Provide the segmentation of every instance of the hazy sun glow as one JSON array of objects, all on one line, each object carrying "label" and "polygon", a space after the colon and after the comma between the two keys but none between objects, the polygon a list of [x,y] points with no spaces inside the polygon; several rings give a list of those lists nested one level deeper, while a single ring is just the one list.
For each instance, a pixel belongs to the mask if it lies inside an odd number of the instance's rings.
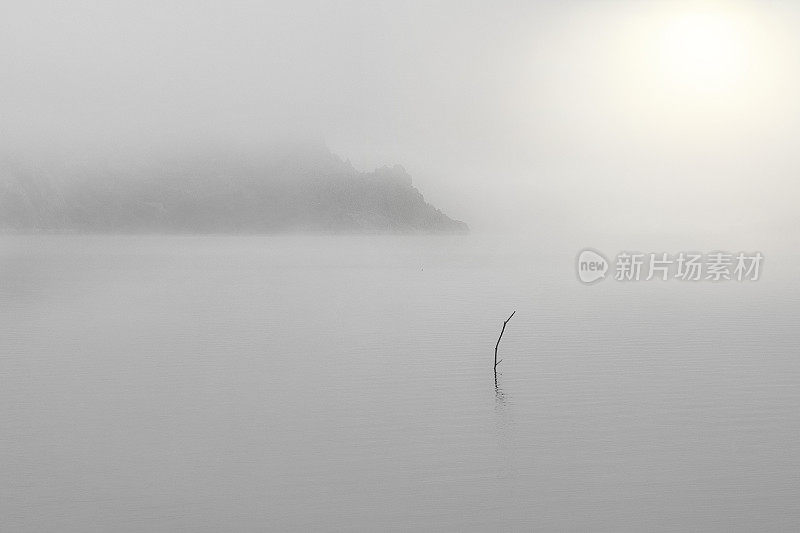
[{"label": "hazy sun glow", "polygon": [[744,76],[746,43],[734,20],[721,14],[711,13],[691,13],[677,17],[665,26],[660,43],[661,60],[666,80],[675,85],[694,90],[705,91],[724,91],[733,89]]}]

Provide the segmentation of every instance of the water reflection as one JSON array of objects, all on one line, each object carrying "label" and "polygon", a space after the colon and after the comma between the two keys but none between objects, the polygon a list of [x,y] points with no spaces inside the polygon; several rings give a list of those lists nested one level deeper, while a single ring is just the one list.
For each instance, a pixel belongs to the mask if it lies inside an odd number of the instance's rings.
[{"label": "water reflection", "polygon": [[495,393],[495,405],[501,409],[505,407],[505,394],[503,390],[498,381],[498,376],[495,371],[494,381]]}]

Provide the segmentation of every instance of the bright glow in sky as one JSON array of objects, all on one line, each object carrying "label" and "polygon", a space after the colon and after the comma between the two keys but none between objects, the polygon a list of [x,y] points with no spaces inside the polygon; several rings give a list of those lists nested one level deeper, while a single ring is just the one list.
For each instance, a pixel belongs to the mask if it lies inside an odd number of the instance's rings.
[{"label": "bright glow in sky", "polygon": [[705,13],[689,13],[679,16],[668,22],[660,37],[660,58],[665,77],[674,84],[699,91],[722,91],[731,90],[744,77],[746,46],[745,37],[732,18],[722,13]]}]

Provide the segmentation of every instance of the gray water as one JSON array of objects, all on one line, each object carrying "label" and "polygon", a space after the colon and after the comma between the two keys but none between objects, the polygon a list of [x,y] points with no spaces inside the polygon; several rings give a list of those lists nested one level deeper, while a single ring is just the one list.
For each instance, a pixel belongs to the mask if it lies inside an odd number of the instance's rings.
[{"label": "gray water", "polygon": [[[800,528],[800,329],[800,288],[790,267],[769,254],[763,279],[755,283],[605,282],[589,287],[578,284],[572,267],[577,247],[550,251],[474,237],[5,236],[0,244],[0,531],[291,531],[295,530],[788,531]],[[503,338],[497,386],[492,375],[492,353],[503,319],[516,310]]]}]

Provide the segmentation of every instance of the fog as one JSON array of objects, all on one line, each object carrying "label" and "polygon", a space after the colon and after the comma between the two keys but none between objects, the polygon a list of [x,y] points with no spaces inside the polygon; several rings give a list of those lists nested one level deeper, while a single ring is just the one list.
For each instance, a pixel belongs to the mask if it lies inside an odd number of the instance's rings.
[{"label": "fog", "polygon": [[[14,154],[70,153],[134,155],[153,147],[217,146],[256,151],[280,138],[323,140],[332,150],[364,171],[384,164],[403,163],[429,201],[480,231],[517,231],[552,235],[587,232],[685,233],[714,235],[721,231],[760,235],[791,234],[795,231],[798,155],[794,145],[800,131],[800,111],[796,97],[800,84],[800,8],[790,3],[478,2],[140,2],[3,2],[0,11],[0,120],[4,152]],[[702,30],[709,41],[664,56],[663,39],[687,16],[699,13],[713,22]]]},{"label": "fog", "polygon": [[800,531],[800,282],[799,277],[800,2],[276,0],[72,0],[68,2],[0,1],[0,532],[169,531]]}]

